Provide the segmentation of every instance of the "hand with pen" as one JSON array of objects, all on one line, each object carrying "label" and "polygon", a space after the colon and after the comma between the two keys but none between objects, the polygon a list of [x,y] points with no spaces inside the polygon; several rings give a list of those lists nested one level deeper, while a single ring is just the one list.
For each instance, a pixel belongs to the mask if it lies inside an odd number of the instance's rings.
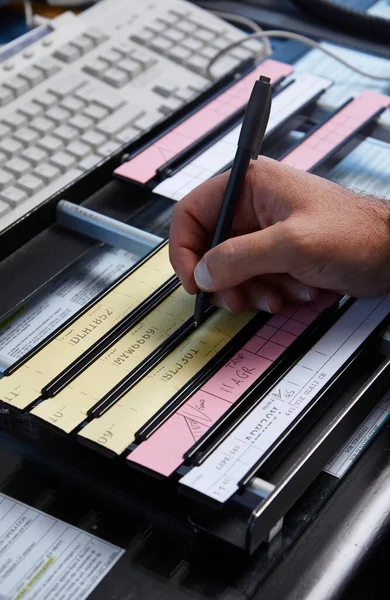
[{"label": "hand with pen", "polygon": [[201,185],[176,205],[170,232],[170,257],[173,267],[187,292],[194,294],[200,289],[212,293],[211,302],[234,313],[250,308],[276,313],[288,302],[305,302],[315,298],[319,289],[326,289],[356,297],[374,296],[390,291],[390,204],[383,200],[361,196],[319,177],[281,164],[262,156],[256,161],[252,161],[248,170],[233,222],[231,237],[209,250],[218,219],[225,188],[228,180],[228,172]]}]

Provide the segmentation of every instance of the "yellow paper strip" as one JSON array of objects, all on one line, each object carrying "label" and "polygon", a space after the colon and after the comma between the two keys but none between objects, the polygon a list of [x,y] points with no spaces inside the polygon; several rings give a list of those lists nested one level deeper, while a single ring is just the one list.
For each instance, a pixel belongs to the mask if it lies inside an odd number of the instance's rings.
[{"label": "yellow paper strip", "polygon": [[31,413],[41,418],[68,433],[83,422],[87,415],[87,411],[91,408],[107,393],[138,365],[165,340],[181,326],[194,313],[194,297],[189,296],[181,286],[148,315],[69,384],[65,389],[55,396],[46,400],[33,409]]},{"label": "yellow paper strip", "polygon": [[166,245],[81,316],[16,371],[11,375],[0,380],[0,400],[22,410],[39,397],[42,389],[65,368],[93,345],[125,316],[142,302],[161,285],[174,274],[170,264],[168,254],[168,245]]},{"label": "yellow paper strip", "polygon": [[126,394],[109,410],[99,418],[94,419],[81,430],[80,436],[98,444],[117,454],[122,453],[134,440],[134,434],[157,412],[232,339],[254,316],[254,312],[248,312],[233,316],[224,311],[218,311],[188,337],[185,342],[168,356],[139,383]]}]

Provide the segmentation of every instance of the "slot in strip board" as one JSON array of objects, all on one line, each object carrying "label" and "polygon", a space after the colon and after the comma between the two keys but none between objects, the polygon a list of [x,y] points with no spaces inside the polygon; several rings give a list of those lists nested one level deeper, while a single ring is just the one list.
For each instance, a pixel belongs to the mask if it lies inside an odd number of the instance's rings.
[{"label": "slot in strip board", "polygon": [[102,355],[61,391],[53,397],[43,401],[30,412],[67,433],[71,432],[87,418],[88,412],[97,402],[125,377],[144,361],[155,349],[193,315],[194,309],[194,298],[188,295],[181,286],[164,300],[150,313],[113,345],[108,348]]},{"label": "slot in strip board", "polygon": [[[154,188],[153,192],[157,193],[173,200],[180,200],[192,190],[224,169],[232,163],[237,149],[237,144],[241,129],[242,122],[219,140],[173,175],[168,177]],[[330,86],[332,82],[330,80],[309,74],[304,74],[290,84],[276,95],[272,101],[270,117],[266,133],[266,137],[273,133],[276,129],[290,117],[296,113]]]},{"label": "slot in strip board", "polygon": [[162,361],[145,377],[128,392],[117,401],[115,405],[100,417],[93,420],[84,427],[78,434],[81,438],[99,445],[110,452],[121,454],[134,441],[136,432],[142,427],[203,368],[220,351],[251,321],[256,313],[248,311],[238,315],[232,315],[223,310],[219,310],[197,329],[177,348]]},{"label": "slot in strip board", "polygon": [[337,299],[336,294],[324,293],[315,301],[308,306],[291,305],[284,308],[279,314],[275,315],[220,369],[145,441],[132,451],[127,457],[130,463],[135,463],[164,476],[170,476],[183,462],[183,456],[241,397],[257,379],[261,378],[269,368],[324,310],[332,305]]},{"label": "slot in strip board", "polygon": [[165,245],[125,279],[121,282],[65,329],[11,375],[0,379],[0,400],[19,409],[24,409],[34,401],[40,397],[42,388],[52,381],[63,369],[86,351],[123,318],[143,302],[161,285],[165,283],[174,273],[168,258],[168,245]]},{"label": "slot in strip board", "polygon": [[269,59],[247,75],[173,129],[128,161],[124,163],[115,170],[115,175],[141,183],[145,183],[154,178],[159,168],[189,147],[202,137],[213,130],[238,111],[246,106],[255,81],[262,75],[269,76],[274,84],[293,72],[293,66]]},{"label": "slot in strip board", "polygon": [[303,170],[313,170],[330,154],[334,152],[384,108],[390,105],[390,97],[372,92],[367,91],[362,93],[344,107],[321,127],[309,136],[298,146],[282,159],[281,163]]},{"label": "slot in strip board", "polygon": [[358,300],[346,312],[312,348],[300,360],[261,400],[240,422],[200,466],[195,467],[179,481],[184,488],[200,493],[220,503],[226,502],[239,488],[241,482],[288,427],[330,381],[367,338],[381,323],[388,316],[390,309],[390,294],[381,298]]}]

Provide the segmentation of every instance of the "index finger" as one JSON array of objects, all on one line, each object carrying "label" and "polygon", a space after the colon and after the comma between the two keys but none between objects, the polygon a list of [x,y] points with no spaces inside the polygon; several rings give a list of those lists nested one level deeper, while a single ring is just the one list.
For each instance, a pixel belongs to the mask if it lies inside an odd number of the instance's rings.
[{"label": "index finger", "polygon": [[229,174],[226,172],[202,184],[191,192],[177,204],[174,210],[169,235],[169,251],[171,264],[182,283],[188,293],[196,293],[197,289],[193,275],[195,267],[208,248],[207,242],[215,230]]}]

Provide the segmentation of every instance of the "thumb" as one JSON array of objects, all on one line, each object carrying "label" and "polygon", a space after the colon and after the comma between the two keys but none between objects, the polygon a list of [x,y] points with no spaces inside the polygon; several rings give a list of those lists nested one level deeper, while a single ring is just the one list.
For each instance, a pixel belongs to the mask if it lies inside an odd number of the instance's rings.
[{"label": "thumb", "polygon": [[284,238],[284,223],[278,223],[263,230],[229,239],[207,252],[197,265],[194,272],[195,281],[199,289],[206,291],[219,291],[237,286],[246,281],[260,275],[271,273],[287,273],[294,259],[293,255]]}]

